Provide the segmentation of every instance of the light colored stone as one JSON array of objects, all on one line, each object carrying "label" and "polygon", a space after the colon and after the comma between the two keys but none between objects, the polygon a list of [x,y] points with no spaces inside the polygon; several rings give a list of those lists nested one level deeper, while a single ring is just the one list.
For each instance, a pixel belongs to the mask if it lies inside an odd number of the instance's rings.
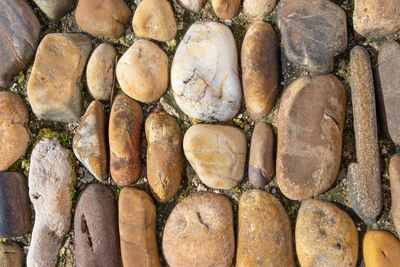
[{"label": "light colored stone", "polygon": [[243,5],[243,9],[245,13],[246,14],[252,18],[256,20],[263,20],[274,8],[276,4],[276,0],[244,0]]},{"label": "light colored stone", "polygon": [[152,42],[145,40],[138,40],[125,52],[118,62],[116,69],[116,75],[121,88],[127,95],[136,100],[142,102],[152,102],[156,101],[166,92],[168,85],[168,58],[165,52]]},{"label": "light colored stone", "polygon": [[400,233],[400,155],[395,155],[390,159],[389,168],[390,183],[391,195],[391,212],[394,224],[396,228],[397,233]]},{"label": "light colored stone", "polygon": [[238,63],[236,45],[232,34],[229,28],[222,24],[215,22],[207,22],[203,24],[196,23],[191,26],[180,43],[174,57],[171,70],[171,82],[174,96],[177,103],[182,110],[190,117],[206,121],[215,120],[225,121],[233,118],[239,110],[241,102],[241,88],[238,73]]},{"label": "light colored stone", "polygon": [[247,146],[247,141],[244,133],[240,130],[231,126],[215,125],[197,124],[188,129],[184,137],[183,146],[185,155],[203,183],[212,188],[229,190],[236,186],[243,177],[246,158]]},{"label": "light colored stone", "polygon": [[211,1],[214,11],[219,18],[224,20],[227,19],[231,19],[235,17],[239,12],[240,8],[241,0],[211,0]]},{"label": "light colored stone", "polygon": [[193,12],[198,12],[203,8],[207,1],[208,0],[178,0],[181,5],[185,8]]},{"label": "light colored stone", "polygon": [[71,10],[76,0],[33,0],[46,15],[53,20],[58,19],[65,15],[67,12]]},{"label": "light colored stone", "polygon": [[400,242],[392,233],[385,231],[370,231],[365,234],[363,241],[363,253],[365,265],[367,267],[395,267],[399,266],[400,258]]},{"label": "light colored stone", "polygon": [[3,267],[23,267],[23,259],[24,255],[22,251],[22,250],[17,243],[13,242],[9,243],[0,243],[0,266]]}]

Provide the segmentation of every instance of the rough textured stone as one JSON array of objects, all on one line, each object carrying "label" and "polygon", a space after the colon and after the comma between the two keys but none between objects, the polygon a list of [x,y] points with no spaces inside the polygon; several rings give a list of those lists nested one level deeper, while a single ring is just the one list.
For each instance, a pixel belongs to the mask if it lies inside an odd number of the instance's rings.
[{"label": "rough textured stone", "polygon": [[396,144],[400,145],[400,67],[400,44],[393,40],[391,40],[384,43],[384,44],[380,49],[378,59],[378,74],[379,78],[378,81],[377,96],[381,123],[387,136]]},{"label": "rough textured stone", "polygon": [[71,202],[72,181],[71,151],[62,148],[58,140],[54,139],[43,138],[35,147],[32,153],[29,174],[29,193],[31,201],[35,210],[35,218],[30,247],[27,258],[27,267],[48,266],[55,266],[57,261],[58,251],[64,238],[70,227],[72,200]]},{"label": "rough textured stone", "polygon": [[199,124],[193,126],[188,129],[184,137],[183,146],[185,155],[203,183],[212,188],[229,190],[236,186],[243,177],[246,158],[247,146],[247,141],[245,136],[242,131],[232,126],[214,125]]},{"label": "rough textured stone", "polygon": [[164,202],[170,200],[178,190],[182,179],[183,163],[182,140],[182,134],[178,123],[175,118],[164,112],[150,114],[145,123],[145,130],[147,141],[147,178],[152,192],[155,199],[160,202]]},{"label": "rough textured stone", "polygon": [[79,33],[52,33],[46,35],[41,42],[38,48],[32,71],[27,87],[28,98],[34,113],[41,118],[47,120],[66,122],[72,122],[78,120],[81,115],[81,96],[79,83],[89,55],[91,50],[91,42],[89,38],[83,34]]},{"label": "rough textured stone", "polygon": [[312,77],[305,76],[293,82],[285,92],[280,106],[279,117],[277,159],[277,181],[282,192],[290,199],[301,200],[316,196],[326,191],[334,182],[338,174],[342,152],[342,137],[346,106],[346,93],[342,84],[334,75],[321,75]]},{"label": "rough textured stone", "polygon": [[179,3],[185,8],[193,12],[199,12],[205,5],[207,1],[208,0],[178,0]]},{"label": "rough textured stone", "polygon": [[245,14],[256,20],[262,20],[272,11],[276,4],[276,0],[244,0],[243,5],[243,9]]},{"label": "rough textured stone", "polygon": [[116,70],[116,75],[121,88],[127,95],[136,100],[143,102],[152,102],[156,101],[166,92],[168,85],[168,58],[164,51],[159,48],[156,44],[146,40],[138,40],[125,52],[118,62]]},{"label": "rough textured stone", "polygon": [[40,30],[40,24],[35,14],[25,0],[2,0],[0,3],[0,25],[2,38],[0,38],[0,87],[7,87],[11,81],[14,74],[16,74],[26,66],[35,52],[39,38]]},{"label": "rough textured stone", "polygon": [[6,238],[24,236],[31,228],[31,216],[29,207],[29,203],[27,183],[24,177],[18,173],[12,172],[0,172],[0,238]]},{"label": "rough textured stone", "polygon": [[150,267],[156,267],[161,266],[159,259],[156,237],[156,208],[150,196],[146,193],[140,190],[128,187],[124,187],[121,191],[119,198],[119,229],[121,241],[121,249],[123,265],[125,267],[137,266]]},{"label": "rough textured stone", "polygon": [[261,190],[255,189],[244,193],[241,197],[239,203],[238,230],[238,235],[236,265],[237,267],[258,266],[276,266],[295,267],[292,239],[291,223],[285,210],[277,198],[266,192]]},{"label": "rough textured stone", "polygon": [[0,165],[0,171],[5,171],[17,160],[24,155],[30,141],[30,136],[26,127],[29,120],[28,115],[28,109],[25,103],[21,97],[15,93],[10,92],[0,92]]},{"label": "rough textured stone", "polygon": [[328,267],[343,266],[356,266],[358,255],[358,234],[354,223],[350,217],[343,211],[331,203],[326,201],[310,199],[302,202],[297,219],[295,233],[297,257],[301,266],[324,266]]},{"label": "rough textured stone", "polygon": [[400,157],[399,155],[395,155],[391,158],[389,166],[390,185],[391,193],[391,212],[394,224],[398,233],[400,233]]},{"label": "rough textured stone", "polygon": [[55,20],[60,18],[70,11],[76,0],[33,0],[46,15],[50,18]]},{"label": "rough textured stone", "polygon": [[110,266],[117,267],[122,266],[119,239],[117,219],[118,219],[116,203],[115,203],[113,191],[105,185],[99,184],[89,184],[79,197],[75,213],[74,225],[75,241],[75,257],[77,266]]},{"label": "rough textured stone", "polygon": [[363,241],[363,253],[365,265],[367,267],[395,267],[399,265],[400,259],[400,242],[392,233],[384,231],[370,231],[365,234]]},{"label": "rough textured stone", "polygon": [[137,181],[141,173],[142,165],[140,157],[140,153],[142,134],[142,110],[140,105],[134,100],[125,95],[120,95],[116,97],[111,110],[109,125],[110,164],[111,175],[114,181],[120,186],[131,185]]},{"label": "rough textured stone", "polygon": [[222,195],[206,192],[201,192],[191,196],[178,203],[170,215],[165,225],[163,239],[163,252],[167,262],[171,266],[189,267],[196,266],[214,266],[227,267],[231,266],[235,248],[232,207],[228,199]]},{"label": "rough textured stone", "polygon": [[102,43],[95,49],[90,58],[87,65],[86,74],[86,79],[89,92],[94,99],[99,100],[106,101],[110,101],[112,96],[113,89],[114,83],[114,73],[117,57],[117,52],[115,48],[112,44],[106,43]]},{"label": "rough textured stone", "polygon": [[193,118],[207,121],[212,120],[218,120],[225,121],[233,118],[239,110],[241,102],[241,88],[238,73],[238,65],[236,45],[232,33],[228,27],[222,24],[215,22],[207,22],[203,24],[193,24],[188,30],[178,47],[173,60],[171,71],[171,83],[175,99],[180,108],[188,115]]},{"label": "rough textured stone", "polygon": [[117,39],[125,32],[125,27],[130,21],[132,11],[127,5],[124,0],[79,0],[75,13],[76,21],[79,27],[86,31],[91,35]]},{"label": "rough textured stone", "polygon": [[211,0],[212,5],[215,13],[220,19],[231,19],[235,17],[239,12],[240,8],[241,0]]},{"label": "rough textured stone", "polygon": [[260,118],[268,114],[274,106],[277,91],[278,79],[278,65],[277,52],[278,40],[274,31],[271,25],[267,23],[259,21],[252,24],[249,28],[243,41],[241,57],[243,88],[245,98],[246,106],[248,110],[254,118]]},{"label": "rough textured stone", "polygon": [[400,0],[386,0],[383,2],[379,0],[355,0],[354,10],[353,17],[353,24],[355,31],[362,35],[366,37],[372,37],[377,38],[386,36],[394,33],[400,30]]},{"label": "rough textured stone", "polygon": [[278,24],[281,31],[286,55],[290,60],[299,65],[314,73],[327,73],[333,71],[334,56],[346,50],[347,46],[347,34],[346,13],[338,6],[330,0],[282,0],[279,5],[278,14]]},{"label": "rough textured stone", "polygon": [[257,188],[262,188],[271,181],[274,174],[274,137],[273,132],[269,124],[262,122],[258,122],[253,131],[251,142],[251,146],[250,151],[248,173],[249,179],[252,185]]},{"label": "rough textured stone", "polygon": [[351,51],[350,59],[351,73],[351,88],[353,112],[356,147],[357,163],[351,163],[348,168],[348,174],[349,194],[353,210],[368,224],[373,224],[380,213],[382,208],[381,179],[376,117],[374,84],[369,56],[367,51],[359,46],[355,46]]},{"label": "rough textured stone", "polygon": [[13,242],[11,243],[0,243],[0,262],[2,267],[23,267],[23,261],[24,255],[22,250],[18,245],[18,244]]},{"label": "rough textured stone", "polygon": [[73,141],[73,150],[76,156],[83,165],[100,181],[104,181],[108,176],[108,160],[106,142],[106,125],[105,118],[106,114],[103,105],[98,101],[93,101],[89,106],[84,116],[83,116],[80,124],[76,131]]},{"label": "rough textured stone", "polygon": [[140,37],[145,37],[153,39],[160,41],[168,41],[174,38],[177,32],[177,28],[175,20],[173,11],[170,5],[167,0],[143,0],[138,6],[134,14],[132,25],[134,32]]}]

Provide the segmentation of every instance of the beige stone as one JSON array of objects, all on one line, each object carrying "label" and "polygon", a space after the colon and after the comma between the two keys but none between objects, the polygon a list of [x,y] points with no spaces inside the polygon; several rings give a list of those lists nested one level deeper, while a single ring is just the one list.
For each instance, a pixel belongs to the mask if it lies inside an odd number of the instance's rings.
[{"label": "beige stone", "polygon": [[399,155],[395,155],[390,159],[389,168],[390,183],[391,195],[391,212],[394,224],[398,233],[400,233],[400,157]]},{"label": "beige stone", "polygon": [[198,12],[203,8],[207,1],[208,0],[178,0],[181,5],[185,8],[193,12]]},{"label": "beige stone", "polygon": [[399,266],[400,258],[400,242],[392,233],[384,231],[370,231],[365,234],[363,241],[363,253],[365,265],[367,267],[395,267]]},{"label": "beige stone", "polygon": [[22,251],[22,250],[17,243],[13,242],[9,243],[0,243],[0,266],[3,267],[20,267],[24,266],[23,263],[23,259],[24,255]]},{"label": "beige stone", "polygon": [[246,14],[252,18],[256,20],[262,20],[272,11],[276,4],[276,0],[244,0],[243,5],[243,9],[245,13]]},{"label": "beige stone", "polygon": [[235,17],[239,12],[240,8],[241,0],[211,0],[212,5],[215,13],[220,19],[231,19]]}]

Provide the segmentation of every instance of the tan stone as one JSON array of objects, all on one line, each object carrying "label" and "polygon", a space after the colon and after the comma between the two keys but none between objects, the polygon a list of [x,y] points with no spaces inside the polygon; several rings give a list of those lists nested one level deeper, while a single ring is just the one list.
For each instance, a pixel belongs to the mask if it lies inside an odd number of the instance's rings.
[{"label": "tan stone", "polygon": [[207,1],[208,0],[178,0],[179,3],[185,8],[193,12],[198,12],[203,8]]},{"label": "tan stone", "polygon": [[166,92],[168,85],[168,58],[165,52],[152,42],[145,40],[138,40],[125,52],[118,62],[116,69],[116,75],[122,90],[130,97],[141,102],[152,102],[156,101]]},{"label": "tan stone", "polygon": [[292,239],[291,223],[288,216],[284,208],[277,198],[262,190],[255,189],[245,192],[241,197],[239,202],[238,233],[236,267],[259,266],[276,266],[295,267]]},{"label": "tan stone", "polygon": [[235,17],[239,12],[240,8],[241,0],[211,0],[212,5],[215,13],[220,19],[231,19]]},{"label": "tan stone", "polygon": [[246,158],[247,146],[247,141],[245,136],[241,130],[231,126],[216,125],[198,124],[188,129],[184,137],[183,146],[185,155],[203,183],[212,188],[229,190],[236,186],[243,177]]},{"label": "tan stone", "polygon": [[19,247],[17,243],[13,242],[11,243],[0,243],[0,266],[3,267],[20,267],[24,266],[23,263],[23,259],[24,255],[21,248]]},{"label": "tan stone", "polygon": [[390,183],[391,195],[391,212],[394,224],[398,233],[400,233],[400,157],[399,155],[395,155],[390,159],[389,168]]},{"label": "tan stone", "polygon": [[363,253],[365,265],[367,267],[394,267],[399,266],[400,258],[400,242],[392,233],[384,231],[370,231],[365,234],[363,241]]},{"label": "tan stone", "polygon": [[54,20],[59,19],[71,10],[75,2],[75,0],[33,0],[48,17]]},{"label": "tan stone", "polygon": [[244,0],[243,5],[243,10],[245,14],[256,20],[263,20],[274,8],[276,4],[276,0]]}]

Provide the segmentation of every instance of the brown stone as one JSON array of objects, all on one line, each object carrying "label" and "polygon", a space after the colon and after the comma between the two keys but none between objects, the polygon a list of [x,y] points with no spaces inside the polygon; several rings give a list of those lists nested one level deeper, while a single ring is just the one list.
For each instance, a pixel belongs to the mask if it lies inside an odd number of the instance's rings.
[{"label": "brown stone", "polygon": [[277,91],[278,79],[278,65],[277,52],[278,40],[274,31],[271,25],[267,23],[259,21],[252,24],[249,28],[243,41],[241,58],[242,66],[242,75],[244,95],[247,108],[254,118],[260,118],[268,114],[274,106]]},{"label": "brown stone", "polygon": [[240,8],[241,0],[211,0],[212,5],[215,13],[220,19],[231,19],[235,17],[239,12]]},{"label": "brown stone", "polygon": [[363,241],[363,253],[365,265],[367,267],[395,267],[399,265],[400,259],[400,242],[392,233],[384,231],[370,231],[365,234]]},{"label": "brown stone", "polygon": [[13,242],[9,242],[11,243],[0,243],[0,262],[2,267],[23,267],[23,261],[24,255],[22,250],[17,243]]},{"label": "brown stone", "polygon": [[120,186],[130,185],[136,182],[139,178],[142,169],[142,165],[140,157],[140,153],[142,134],[142,107],[134,100],[125,95],[120,95],[116,97],[112,107],[110,116],[109,129],[110,161],[110,169],[113,180]]},{"label": "brown stone", "polygon": [[291,223],[285,210],[277,198],[262,190],[255,189],[246,192],[242,195],[239,202],[238,233],[236,267],[259,266],[276,266],[295,267],[292,239]]},{"label": "brown stone", "polygon": [[275,168],[274,163],[274,137],[273,132],[269,124],[262,122],[258,122],[253,131],[251,142],[250,154],[249,159],[249,166],[248,173],[249,179],[252,185],[257,188],[262,188],[271,181],[272,177],[273,177]]},{"label": "brown stone", "polygon": [[156,239],[156,208],[150,196],[146,193],[140,190],[128,187],[126,187],[121,190],[119,198],[119,227],[121,242],[121,250],[123,265],[125,267],[137,266],[146,267],[156,267],[161,266],[158,251]]},{"label": "brown stone", "polygon": [[230,267],[233,259],[235,248],[232,207],[228,199],[222,195],[208,192],[201,192],[184,199],[182,202],[178,203],[170,215],[165,225],[163,239],[163,252],[167,262],[171,266],[189,267],[196,266],[213,266]]},{"label": "brown stone", "polygon": [[382,208],[381,179],[376,117],[374,84],[369,56],[368,52],[360,46],[356,46],[351,51],[350,59],[351,73],[351,87],[356,147],[357,163],[351,163],[348,168],[349,194],[353,210],[368,224],[373,224],[380,213]]},{"label": "brown stone", "polygon": [[205,5],[207,1],[208,0],[178,0],[179,3],[185,8],[193,12],[199,12]]},{"label": "brown stone", "polygon": [[342,84],[334,75],[322,75],[312,77],[306,76],[297,80],[290,85],[285,92],[280,106],[279,117],[277,159],[277,181],[283,194],[292,200],[301,200],[316,196],[326,191],[334,182],[338,174],[342,152],[342,137],[346,106],[346,93]]},{"label": "brown stone", "polygon": [[400,157],[399,155],[395,155],[391,158],[389,166],[390,185],[391,193],[391,212],[394,224],[398,233],[400,233]]},{"label": "brown stone", "polygon": [[350,217],[343,211],[330,202],[319,200],[310,199],[302,202],[297,218],[295,233],[297,257],[301,266],[344,266],[355,267],[357,263],[358,253],[358,234],[354,223]]},{"label": "brown stone", "polygon": [[63,16],[70,11],[74,4],[76,0],[33,0],[48,17],[54,20],[61,18]]},{"label": "brown stone", "polygon": [[175,118],[164,112],[150,114],[145,123],[145,130],[147,141],[147,176],[150,187],[154,197],[157,201],[162,202],[170,200],[178,190],[181,182],[183,167],[182,134],[178,123]]},{"label": "brown stone", "polygon": [[243,3],[243,10],[245,14],[256,20],[263,20],[274,8],[276,4],[276,0],[244,0]]},{"label": "brown stone", "polygon": [[79,197],[76,209],[74,222],[75,250],[76,266],[111,266],[115,267],[122,266],[121,259],[117,219],[117,208],[113,193],[111,189],[105,185],[99,184],[89,184]]}]

